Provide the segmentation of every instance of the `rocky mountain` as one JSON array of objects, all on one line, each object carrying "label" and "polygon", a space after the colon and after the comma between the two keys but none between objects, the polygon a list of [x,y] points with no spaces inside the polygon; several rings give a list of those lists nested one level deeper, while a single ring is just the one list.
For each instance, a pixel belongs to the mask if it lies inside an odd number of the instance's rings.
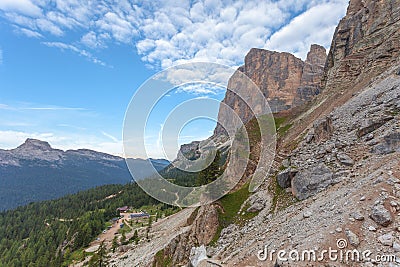
[{"label": "rocky mountain", "polygon": [[[287,110],[302,105],[310,100],[321,92],[321,81],[323,74],[325,62],[327,57],[325,48],[314,43],[311,47],[305,62],[289,53],[282,53],[260,49],[252,48],[245,58],[245,64],[237,70],[249,77],[259,88],[267,100],[273,113]],[[246,104],[233,92],[228,90],[223,102],[234,110],[240,117],[245,124],[254,116],[251,112]],[[228,88],[236,88],[238,83],[242,82],[241,76],[233,75],[228,83]],[[218,117],[218,121],[223,122],[227,120],[229,116],[225,112],[222,105]],[[215,130],[216,135],[223,133],[223,129],[219,125]]]},{"label": "rocky mountain", "polygon": [[351,87],[356,86],[360,89],[370,82],[370,80],[376,77],[390,67],[395,65],[400,54],[399,7],[399,2],[395,0],[386,1],[352,0],[348,8],[346,16],[341,20],[335,32],[329,54],[326,62],[324,79],[325,87],[332,91],[338,90],[345,91]]},{"label": "rocky mountain", "polygon": [[[280,53],[256,49],[252,49],[246,57],[244,66],[239,69],[254,81],[261,89],[272,107],[272,111],[285,111],[275,115],[279,120],[278,128],[277,152],[272,166],[264,182],[255,193],[251,193],[244,187],[207,206],[185,209],[171,218],[176,224],[167,233],[157,230],[171,223],[162,223],[148,233],[152,240],[126,247],[118,253],[111,254],[114,266],[195,266],[356,266],[367,267],[400,266],[400,60],[399,56],[400,12],[400,0],[375,1],[371,0],[350,0],[346,16],[342,19],[336,29],[328,56],[325,61],[325,51],[316,45],[312,47],[305,63],[287,53]],[[234,94],[228,91],[223,102],[232,107],[245,122],[249,122],[253,116],[246,105]],[[297,260],[297,255],[304,253],[315,252],[316,260]],[[326,253],[330,249],[342,254],[342,258],[329,258]],[[218,125],[212,138],[219,138],[224,132]],[[277,251],[285,251],[287,260],[277,259]],[[223,121],[230,119],[220,110],[219,116]],[[251,178],[250,170],[243,178],[243,184]],[[231,87],[237,81],[235,75],[230,80]],[[252,146],[256,148],[261,144],[253,140]],[[253,161],[257,161],[257,156],[251,155]],[[257,163],[249,167],[254,169]]]},{"label": "rocky mountain", "polygon": [[[97,186],[107,184],[124,184],[130,182],[132,178],[127,167],[124,159],[120,157],[85,149],[63,151],[58,149],[53,149],[48,142],[32,139],[27,139],[24,143],[15,149],[7,150],[0,150],[0,210],[13,208],[30,202],[56,198],[61,196]],[[135,178],[139,179],[152,175],[154,173],[144,172],[140,172],[146,160],[138,159],[127,159],[133,162],[132,166],[137,169],[140,176]],[[170,162],[163,160],[156,160],[150,159],[157,170],[161,170],[167,166]]]}]

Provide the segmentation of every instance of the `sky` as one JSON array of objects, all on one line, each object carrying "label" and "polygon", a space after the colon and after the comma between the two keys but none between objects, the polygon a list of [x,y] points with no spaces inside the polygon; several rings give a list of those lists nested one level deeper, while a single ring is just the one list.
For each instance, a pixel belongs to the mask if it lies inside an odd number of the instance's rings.
[{"label": "sky", "polygon": [[[76,0],[0,0],[0,148],[9,149],[16,147],[27,138],[35,138],[47,141],[54,147],[64,149],[86,148],[122,156],[122,136],[124,116],[132,97],[141,85],[158,72],[178,64],[202,61],[222,64],[233,67],[241,66],[247,52],[254,47],[289,52],[304,60],[311,44],[317,43],[329,48],[336,25],[346,12],[348,0],[266,0],[234,1],[214,0],[192,1]],[[189,99],[204,98],[222,100],[226,91],[222,87],[187,86],[170,91],[159,103],[158,111],[153,113],[149,124],[146,142],[149,146],[149,153],[134,155],[138,157],[166,157],[160,146],[160,134],[165,116],[181,103]],[[216,121],[201,119],[185,124],[180,133],[178,144],[210,137]],[[176,154],[176,147],[171,147],[168,154]]]}]

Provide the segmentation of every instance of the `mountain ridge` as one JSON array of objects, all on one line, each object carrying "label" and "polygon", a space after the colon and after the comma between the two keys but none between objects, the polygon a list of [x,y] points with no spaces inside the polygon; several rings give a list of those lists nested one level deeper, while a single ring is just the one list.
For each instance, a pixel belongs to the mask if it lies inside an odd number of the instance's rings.
[{"label": "mountain ridge", "polygon": [[[130,161],[130,167],[135,168],[136,179],[141,179],[153,175],[155,171],[160,171],[170,163],[164,159],[126,159],[105,153],[87,149],[67,150],[53,149],[49,143],[44,141],[33,139],[27,139],[25,142],[16,148],[8,150],[0,150],[0,183],[2,186],[0,189],[0,210],[13,208],[34,201],[38,201],[52,199],[94,187],[107,184],[125,184],[131,182],[133,179],[126,164],[126,160]],[[144,172],[142,166],[150,160],[155,168],[154,171],[146,168]]]}]

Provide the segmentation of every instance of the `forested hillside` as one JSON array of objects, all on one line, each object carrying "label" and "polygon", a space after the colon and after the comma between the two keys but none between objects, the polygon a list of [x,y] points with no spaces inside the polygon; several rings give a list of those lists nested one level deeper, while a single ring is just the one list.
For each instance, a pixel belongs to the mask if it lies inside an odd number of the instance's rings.
[{"label": "forested hillside", "polygon": [[[136,183],[124,185],[107,185],[81,192],[73,195],[69,195],[57,200],[34,203],[12,210],[0,213],[0,267],[19,266],[63,266],[69,261],[72,253],[88,245],[106,226],[106,222],[116,216],[116,208],[127,205],[133,208],[139,208],[143,206],[159,204],[156,200],[144,193]],[[165,209],[170,208],[165,205],[160,208]]]},{"label": "forested hillside", "polygon": [[[0,211],[15,208],[36,201],[40,201],[54,199],[98,186],[109,184],[125,184],[133,179],[141,179],[153,175],[156,169],[158,171],[163,169],[170,163],[162,159],[128,159],[130,167],[135,169],[135,177],[132,177],[128,169],[124,158],[90,150],[84,149],[64,151],[52,148],[49,143],[43,141],[32,139],[27,139],[25,143],[14,149],[8,150],[0,150]],[[155,169],[144,168],[147,161],[151,162]]]}]

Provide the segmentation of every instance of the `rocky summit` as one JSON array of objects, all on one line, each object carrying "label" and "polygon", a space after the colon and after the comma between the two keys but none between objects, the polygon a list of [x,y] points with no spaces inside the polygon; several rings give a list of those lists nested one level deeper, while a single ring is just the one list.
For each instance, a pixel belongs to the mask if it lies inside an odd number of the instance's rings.
[{"label": "rocky summit", "polygon": [[[277,130],[277,154],[263,184],[253,193],[248,192],[247,187],[236,188],[231,193],[212,204],[196,209],[185,209],[173,216],[174,229],[164,232],[159,229],[171,222],[161,221],[150,233],[152,240],[128,247],[123,253],[114,253],[112,263],[116,266],[182,266],[356,266],[368,267],[400,266],[400,57],[400,1],[351,0],[346,15],[337,26],[328,55],[322,47],[313,44],[305,62],[288,53],[281,53],[254,48],[247,54],[244,65],[237,70],[245,74],[260,88],[275,114]],[[292,258],[276,256],[277,251],[314,252],[319,253],[329,249],[344,252],[360,253],[370,251],[369,257],[335,259],[324,257],[314,261],[300,261],[292,253]],[[254,115],[239,97],[228,90],[224,100],[245,122],[250,122]],[[242,180],[241,186],[250,180],[256,164],[252,162]],[[218,138],[224,131],[218,125],[212,138]],[[260,146],[259,142],[252,140],[252,154]],[[230,119],[220,112],[219,117],[224,121]],[[229,82],[231,86],[236,82],[234,74]],[[256,161],[260,158],[251,154],[251,161]]]},{"label": "rocky summit", "polygon": [[[326,52],[325,48],[319,45],[313,44],[308,52],[307,59],[304,61],[289,53],[284,53],[252,48],[245,58],[245,64],[237,70],[249,77],[262,92],[269,104],[272,112],[278,112],[302,105],[310,100],[313,96],[318,95],[321,91],[321,84],[326,56]],[[233,92],[229,90],[229,88],[235,88],[241,79],[233,75],[228,84],[228,89],[225,97],[223,103],[232,108],[240,117],[244,123],[248,122],[254,115],[249,109],[247,105]],[[222,106],[219,115],[219,121],[223,123],[229,115],[225,115]],[[218,126],[215,131],[217,135],[222,133],[222,128]],[[255,96],[249,96],[250,99]]]}]

